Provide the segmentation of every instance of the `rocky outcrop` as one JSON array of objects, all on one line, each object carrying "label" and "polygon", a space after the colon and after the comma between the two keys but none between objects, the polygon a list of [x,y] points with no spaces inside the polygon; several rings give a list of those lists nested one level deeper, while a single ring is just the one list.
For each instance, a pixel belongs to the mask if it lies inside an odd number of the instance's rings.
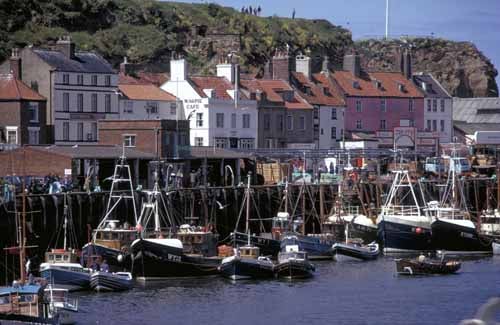
[{"label": "rocky outcrop", "polygon": [[423,71],[431,73],[439,80],[452,96],[463,97],[493,97],[498,96],[498,87],[494,78],[499,74],[491,62],[475,45],[469,42],[456,42],[442,39],[424,38],[415,38],[404,41],[396,40],[366,40],[355,42],[354,48],[361,55],[363,67],[369,70],[398,71],[398,60],[401,47],[411,47],[413,67],[413,72]]}]

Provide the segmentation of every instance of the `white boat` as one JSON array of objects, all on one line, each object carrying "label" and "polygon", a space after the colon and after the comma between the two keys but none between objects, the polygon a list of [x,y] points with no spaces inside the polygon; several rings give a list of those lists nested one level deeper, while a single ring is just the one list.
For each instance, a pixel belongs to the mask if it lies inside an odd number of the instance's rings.
[{"label": "white boat", "polygon": [[496,255],[500,255],[500,243],[494,242],[492,244],[493,250],[493,254]]},{"label": "white boat", "polygon": [[48,312],[50,318],[55,318],[57,317],[59,324],[75,324],[74,313],[78,312],[78,299],[69,297],[69,289],[55,288],[50,283],[44,290],[45,299],[49,304]]},{"label": "white boat", "polygon": [[113,273],[109,272],[97,271],[91,274],[90,284],[91,288],[98,292],[105,291],[123,291],[131,289],[133,286],[133,280],[131,272],[117,272]]}]

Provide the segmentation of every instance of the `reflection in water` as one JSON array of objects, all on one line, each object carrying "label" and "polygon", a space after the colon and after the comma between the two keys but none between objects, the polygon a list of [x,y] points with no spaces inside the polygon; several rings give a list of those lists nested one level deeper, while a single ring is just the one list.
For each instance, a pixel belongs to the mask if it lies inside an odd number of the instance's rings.
[{"label": "reflection in water", "polygon": [[459,275],[410,278],[395,276],[395,265],[392,258],[384,258],[371,262],[316,262],[316,275],[311,279],[290,282],[282,280],[232,282],[226,279],[215,277],[199,279],[176,279],[137,285],[132,291],[119,293],[80,293],[81,312],[77,316],[81,324],[261,324],[296,324],[300,323],[315,324],[333,323],[338,324],[458,324],[462,319],[471,318],[479,307],[491,297],[499,295],[500,281],[500,259],[496,257],[464,262]]}]

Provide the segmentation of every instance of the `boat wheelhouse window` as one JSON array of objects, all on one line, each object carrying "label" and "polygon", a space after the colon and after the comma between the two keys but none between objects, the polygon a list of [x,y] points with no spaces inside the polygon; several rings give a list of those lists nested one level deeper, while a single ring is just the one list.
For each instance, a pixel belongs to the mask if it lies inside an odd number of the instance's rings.
[{"label": "boat wheelhouse window", "polygon": [[21,295],[19,299],[19,302],[31,302],[35,301],[34,295]]},{"label": "boat wheelhouse window", "polygon": [[63,256],[65,261],[69,260],[69,256],[67,255],[65,255]]},{"label": "boat wheelhouse window", "polygon": [[101,239],[102,237],[100,232],[97,232],[96,237],[97,239]]},{"label": "boat wheelhouse window", "polygon": [[114,239],[119,239],[119,234],[117,233],[111,233],[111,238]]},{"label": "boat wheelhouse window", "polygon": [[6,304],[10,304],[10,297],[8,296],[2,296],[4,297],[0,297],[0,305]]},{"label": "boat wheelhouse window", "polygon": [[58,254],[56,256],[55,254],[55,259],[58,260],[62,259],[62,255]]}]

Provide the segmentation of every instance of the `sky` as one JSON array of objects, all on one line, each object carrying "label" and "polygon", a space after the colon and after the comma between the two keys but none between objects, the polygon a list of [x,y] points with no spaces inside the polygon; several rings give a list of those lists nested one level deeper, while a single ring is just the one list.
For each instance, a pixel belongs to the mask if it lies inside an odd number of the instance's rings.
[{"label": "sky", "polygon": [[[489,58],[498,70],[500,70],[500,0],[389,0],[390,15],[389,20],[389,37],[398,37],[403,35],[418,36],[433,36],[459,41],[471,41]],[[268,0],[264,1],[254,0],[216,0],[215,2],[221,5],[233,7],[239,10],[243,6],[261,6],[263,16],[270,16],[274,15],[290,17],[295,8],[296,17],[305,18],[327,19],[334,24],[342,26],[352,31],[354,40],[366,38],[381,37],[385,34],[385,0]],[[202,3],[206,0],[182,1],[185,2]],[[500,85],[500,76],[497,76],[497,84]]]}]

